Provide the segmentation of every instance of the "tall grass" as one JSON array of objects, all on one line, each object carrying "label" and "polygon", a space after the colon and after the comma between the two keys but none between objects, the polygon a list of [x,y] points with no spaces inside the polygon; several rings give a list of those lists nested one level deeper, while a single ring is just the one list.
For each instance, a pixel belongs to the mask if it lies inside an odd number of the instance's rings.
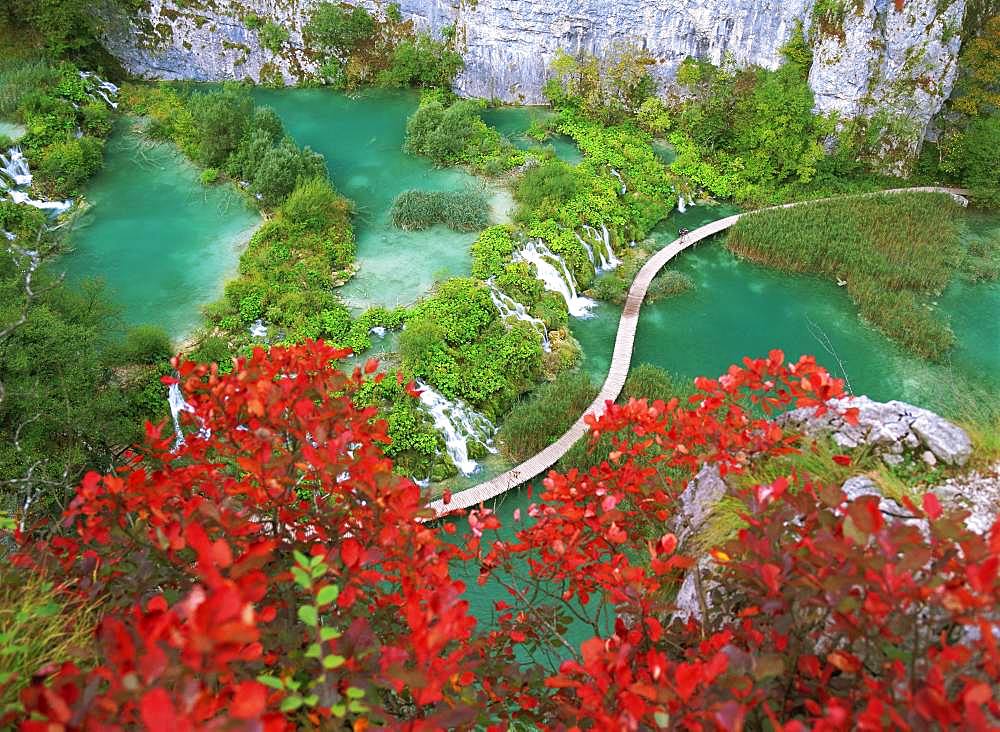
[{"label": "tall grass", "polygon": [[533,455],[557,439],[584,413],[598,393],[598,388],[592,384],[588,376],[581,372],[564,372],[553,382],[545,384],[538,389],[527,399],[515,406],[504,422],[497,438],[504,456],[515,462],[519,462]]},{"label": "tall grass", "polygon": [[37,91],[56,83],[58,72],[45,61],[13,58],[11,59],[0,59],[0,118],[15,119],[23,100]]},{"label": "tall grass", "polygon": [[62,592],[43,575],[20,571],[8,565],[0,570],[0,718],[6,712],[19,710],[18,696],[36,671],[47,665],[72,660],[85,667],[94,652],[93,642],[97,618],[96,607]]},{"label": "tall grass", "polygon": [[940,360],[954,344],[954,336],[946,322],[929,309],[926,296],[943,291],[963,259],[958,222],[959,207],[947,193],[909,193],[817,202],[792,208],[764,211],[746,216],[730,230],[726,245],[738,256],[779,269],[846,280],[848,292],[867,321],[908,350],[928,360]]},{"label": "tall grass", "polygon": [[393,203],[390,214],[393,225],[404,230],[423,230],[440,223],[456,231],[467,232],[483,230],[488,224],[488,201],[483,193],[474,190],[441,192],[433,191],[408,190],[399,194]]}]

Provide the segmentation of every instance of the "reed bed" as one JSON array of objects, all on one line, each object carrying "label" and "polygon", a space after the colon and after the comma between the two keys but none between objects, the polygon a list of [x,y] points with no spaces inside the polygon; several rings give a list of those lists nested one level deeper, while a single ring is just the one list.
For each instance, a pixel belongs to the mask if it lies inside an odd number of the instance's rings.
[{"label": "reed bed", "polygon": [[848,293],[868,322],[912,353],[931,361],[940,361],[954,344],[955,337],[946,321],[930,307],[928,296],[942,292],[964,258],[959,236],[958,206],[949,195],[936,193],[909,193],[817,202],[792,208],[764,211],[743,217],[730,231],[726,244],[737,256],[778,269],[830,277],[846,284]]},{"label": "reed bed", "polygon": [[393,203],[390,214],[393,225],[398,228],[406,230],[422,230],[438,224],[443,224],[456,231],[463,232],[480,231],[488,226],[488,201],[483,193],[475,190],[459,191],[432,191],[408,190],[399,194]]}]

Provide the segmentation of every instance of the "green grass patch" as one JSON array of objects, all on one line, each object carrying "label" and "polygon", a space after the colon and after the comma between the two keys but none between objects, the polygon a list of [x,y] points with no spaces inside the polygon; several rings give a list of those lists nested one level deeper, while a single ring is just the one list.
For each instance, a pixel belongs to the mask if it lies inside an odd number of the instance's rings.
[{"label": "green grass patch", "polygon": [[438,224],[443,224],[454,231],[463,232],[481,231],[489,224],[488,216],[489,204],[483,192],[474,190],[456,191],[433,191],[407,190],[399,194],[392,204],[390,215],[393,225],[403,230],[422,230]]},{"label": "green grass patch", "polygon": [[515,406],[506,419],[500,431],[498,442],[505,457],[515,462],[521,462],[543,449],[560,437],[586,410],[598,393],[598,389],[583,372],[569,372],[561,374],[554,382],[544,384],[527,399]]},{"label": "green grass patch", "polygon": [[947,194],[913,193],[871,196],[820,202],[784,209],[764,211],[745,216],[730,230],[726,246],[740,257],[778,269],[835,278],[848,284],[846,289],[866,320],[911,353],[932,361],[940,361],[954,345],[955,337],[947,323],[929,305],[927,296],[942,292],[964,257],[959,239],[957,204]]}]

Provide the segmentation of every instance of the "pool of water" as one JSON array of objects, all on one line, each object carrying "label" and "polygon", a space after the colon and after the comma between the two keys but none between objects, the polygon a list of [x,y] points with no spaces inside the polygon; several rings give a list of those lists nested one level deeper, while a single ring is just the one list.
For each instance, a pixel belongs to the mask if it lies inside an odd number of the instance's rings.
[{"label": "pool of water", "polygon": [[161,326],[174,338],[181,339],[200,323],[202,306],[220,297],[225,281],[235,273],[240,253],[261,219],[230,186],[205,187],[200,183],[198,170],[170,145],[149,143],[133,132],[125,120],[118,125],[106,145],[104,169],[92,180],[86,191],[87,209],[70,237],[73,250],[60,260],[70,282],[96,277],[105,281],[111,299],[121,307],[126,324],[152,323]]},{"label": "pool of water", "polygon": [[452,276],[468,275],[471,270],[470,246],[477,234],[456,233],[440,225],[422,232],[406,232],[393,227],[389,219],[390,206],[398,194],[407,189],[454,190],[484,185],[481,180],[459,169],[435,169],[428,160],[403,153],[406,121],[418,106],[418,94],[407,91],[368,90],[350,95],[323,89],[254,89],[256,103],[274,107],[289,133],[300,145],[308,145],[325,156],[330,175],[337,189],[356,204],[356,215],[353,221],[357,244],[358,274],[338,291],[350,307],[359,310],[376,304],[390,306],[411,304],[428,292],[434,282]]},{"label": "pool of water", "polygon": [[0,138],[8,138],[11,140],[16,141],[25,135],[27,131],[25,127],[22,125],[8,121],[0,120]]},{"label": "pool of water", "polygon": [[549,107],[497,107],[485,110],[482,115],[485,122],[496,129],[521,150],[540,149],[551,149],[557,157],[566,162],[575,165],[583,159],[582,152],[571,138],[560,134],[550,136],[544,143],[539,143],[525,134],[535,120],[543,121],[553,118],[555,114]]},{"label": "pool of water", "polygon": [[[644,305],[641,313],[632,364],[651,363],[685,377],[718,375],[745,356],[763,356],[772,348],[780,348],[792,359],[811,353],[832,373],[847,380],[851,391],[881,400],[901,399],[947,413],[954,410],[963,384],[971,383],[1000,392],[1000,283],[970,284],[957,278],[937,301],[937,308],[950,320],[959,342],[946,364],[930,364],[907,354],[865,324],[845,291],[830,281],[785,273],[737,260],[717,237],[688,250],[669,266],[690,276],[697,286],[691,293]],[[596,319],[571,321],[572,331],[584,348],[584,368],[598,384],[604,380],[610,360],[621,307],[599,304]],[[732,210],[698,206],[682,215],[692,229],[701,218],[727,216]],[[676,217],[654,231],[654,238],[673,238],[666,226],[678,226]]]}]

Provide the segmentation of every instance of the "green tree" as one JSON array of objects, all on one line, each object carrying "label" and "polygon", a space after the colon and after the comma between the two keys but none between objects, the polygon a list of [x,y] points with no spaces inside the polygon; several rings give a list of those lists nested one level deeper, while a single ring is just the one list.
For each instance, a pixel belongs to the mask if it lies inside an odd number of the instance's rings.
[{"label": "green tree", "polygon": [[312,43],[323,50],[344,53],[350,50],[371,36],[375,30],[375,20],[368,11],[361,7],[355,7],[349,10],[336,3],[330,2],[322,2],[315,7],[305,28],[306,35]]},{"label": "green tree", "polygon": [[290,139],[286,139],[266,151],[257,166],[251,188],[263,206],[270,208],[277,206],[290,195],[299,181],[319,177],[326,177],[327,173],[325,161],[323,156],[308,149],[299,149]]},{"label": "green tree", "polygon": [[253,102],[247,90],[230,86],[220,91],[195,94],[188,106],[193,116],[195,137],[193,155],[197,163],[209,167],[223,167],[230,155],[237,149],[252,118],[254,111]]}]

